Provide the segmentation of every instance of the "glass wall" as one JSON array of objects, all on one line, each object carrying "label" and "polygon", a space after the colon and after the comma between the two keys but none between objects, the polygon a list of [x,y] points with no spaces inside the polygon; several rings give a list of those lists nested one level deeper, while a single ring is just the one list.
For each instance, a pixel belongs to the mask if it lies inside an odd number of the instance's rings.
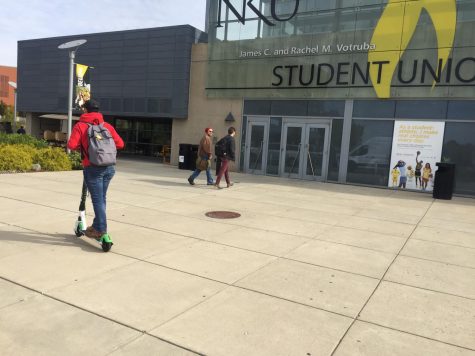
[{"label": "glass wall", "polygon": [[475,123],[461,122],[447,122],[445,129],[444,142],[442,154],[442,161],[449,162],[456,164],[456,182],[455,193],[466,195],[475,195]]},{"label": "glass wall", "polygon": [[367,120],[355,119],[352,123],[348,163],[347,178],[347,182],[369,185],[382,186],[387,186],[388,182],[388,176],[392,145],[394,126],[394,121],[390,120]]},{"label": "glass wall", "polygon": [[122,153],[136,155],[155,157],[164,162],[170,155],[172,124],[172,119],[162,119],[158,120],[144,119],[132,119],[122,118],[120,119],[115,119],[114,125],[118,133],[123,139],[125,143],[125,147]]}]

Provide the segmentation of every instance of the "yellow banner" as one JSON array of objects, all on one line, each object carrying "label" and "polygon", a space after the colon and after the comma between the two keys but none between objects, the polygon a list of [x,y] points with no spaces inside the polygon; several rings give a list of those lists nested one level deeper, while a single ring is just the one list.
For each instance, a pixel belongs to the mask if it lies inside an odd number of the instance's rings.
[{"label": "yellow banner", "polygon": [[[441,60],[438,70],[441,72],[446,66],[453,47],[456,30],[457,11],[456,0],[406,0],[402,2],[399,0],[390,0],[379,21],[375,30],[371,41],[375,46],[376,50],[369,50],[369,62],[373,62],[379,63],[383,62],[388,64],[387,70],[382,75],[378,67],[373,67],[370,74],[376,92],[379,98],[390,98],[391,83],[400,59],[408,47],[417,27],[422,11],[426,10],[430,17],[434,26],[437,35],[439,60]],[[391,51],[396,43],[400,45],[400,50],[396,51]],[[403,30],[402,35],[400,31],[401,27]]]},{"label": "yellow banner", "polygon": [[84,78],[85,75],[89,67],[85,65],[80,64],[76,64],[76,76],[79,78]]}]

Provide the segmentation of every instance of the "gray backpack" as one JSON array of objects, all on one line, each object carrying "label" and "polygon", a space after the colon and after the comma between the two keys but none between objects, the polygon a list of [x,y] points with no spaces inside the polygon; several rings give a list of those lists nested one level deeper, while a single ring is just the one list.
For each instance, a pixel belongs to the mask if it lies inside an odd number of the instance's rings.
[{"label": "gray backpack", "polygon": [[89,145],[88,150],[88,154],[89,160],[93,166],[107,166],[114,165],[116,162],[117,149],[113,138],[109,130],[102,123],[98,125],[90,124],[87,132]]}]

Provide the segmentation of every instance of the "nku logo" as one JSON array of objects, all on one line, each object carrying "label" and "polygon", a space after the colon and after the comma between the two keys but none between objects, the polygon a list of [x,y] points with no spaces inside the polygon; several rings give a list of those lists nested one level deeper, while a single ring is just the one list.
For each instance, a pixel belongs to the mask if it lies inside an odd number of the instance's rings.
[{"label": "nku logo", "polygon": [[[216,27],[222,27],[221,21],[222,21],[221,15],[221,11],[223,2],[227,7],[236,17],[244,26],[246,23],[246,12],[247,6],[251,10],[265,23],[270,26],[275,26],[275,23],[270,20],[254,5],[253,0],[243,0],[242,10],[241,13],[231,4],[230,0],[218,0],[218,22]],[[297,13],[299,8],[299,4],[300,0],[295,0],[295,5],[293,13],[289,16],[285,18],[281,18],[277,13],[276,6],[277,0],[270,0],[271,10],[271,15],[272,19],[276,21],[283,22],[287,21],[293,18]]]}]

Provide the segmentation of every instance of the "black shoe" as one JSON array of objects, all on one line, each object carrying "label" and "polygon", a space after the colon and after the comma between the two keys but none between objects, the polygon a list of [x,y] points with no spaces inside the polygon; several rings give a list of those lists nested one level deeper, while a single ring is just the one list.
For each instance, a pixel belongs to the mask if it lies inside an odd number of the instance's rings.
[{"label": "black shoe", "polygon": [[215,185],[214,181],[213,183],[207,183],[208,186],[213,185]]},{"label": "black shoe", "polygon": [[190,185],[195,185],[195,184],[192,178],[190,177],[189,176],[188,181]]}]

